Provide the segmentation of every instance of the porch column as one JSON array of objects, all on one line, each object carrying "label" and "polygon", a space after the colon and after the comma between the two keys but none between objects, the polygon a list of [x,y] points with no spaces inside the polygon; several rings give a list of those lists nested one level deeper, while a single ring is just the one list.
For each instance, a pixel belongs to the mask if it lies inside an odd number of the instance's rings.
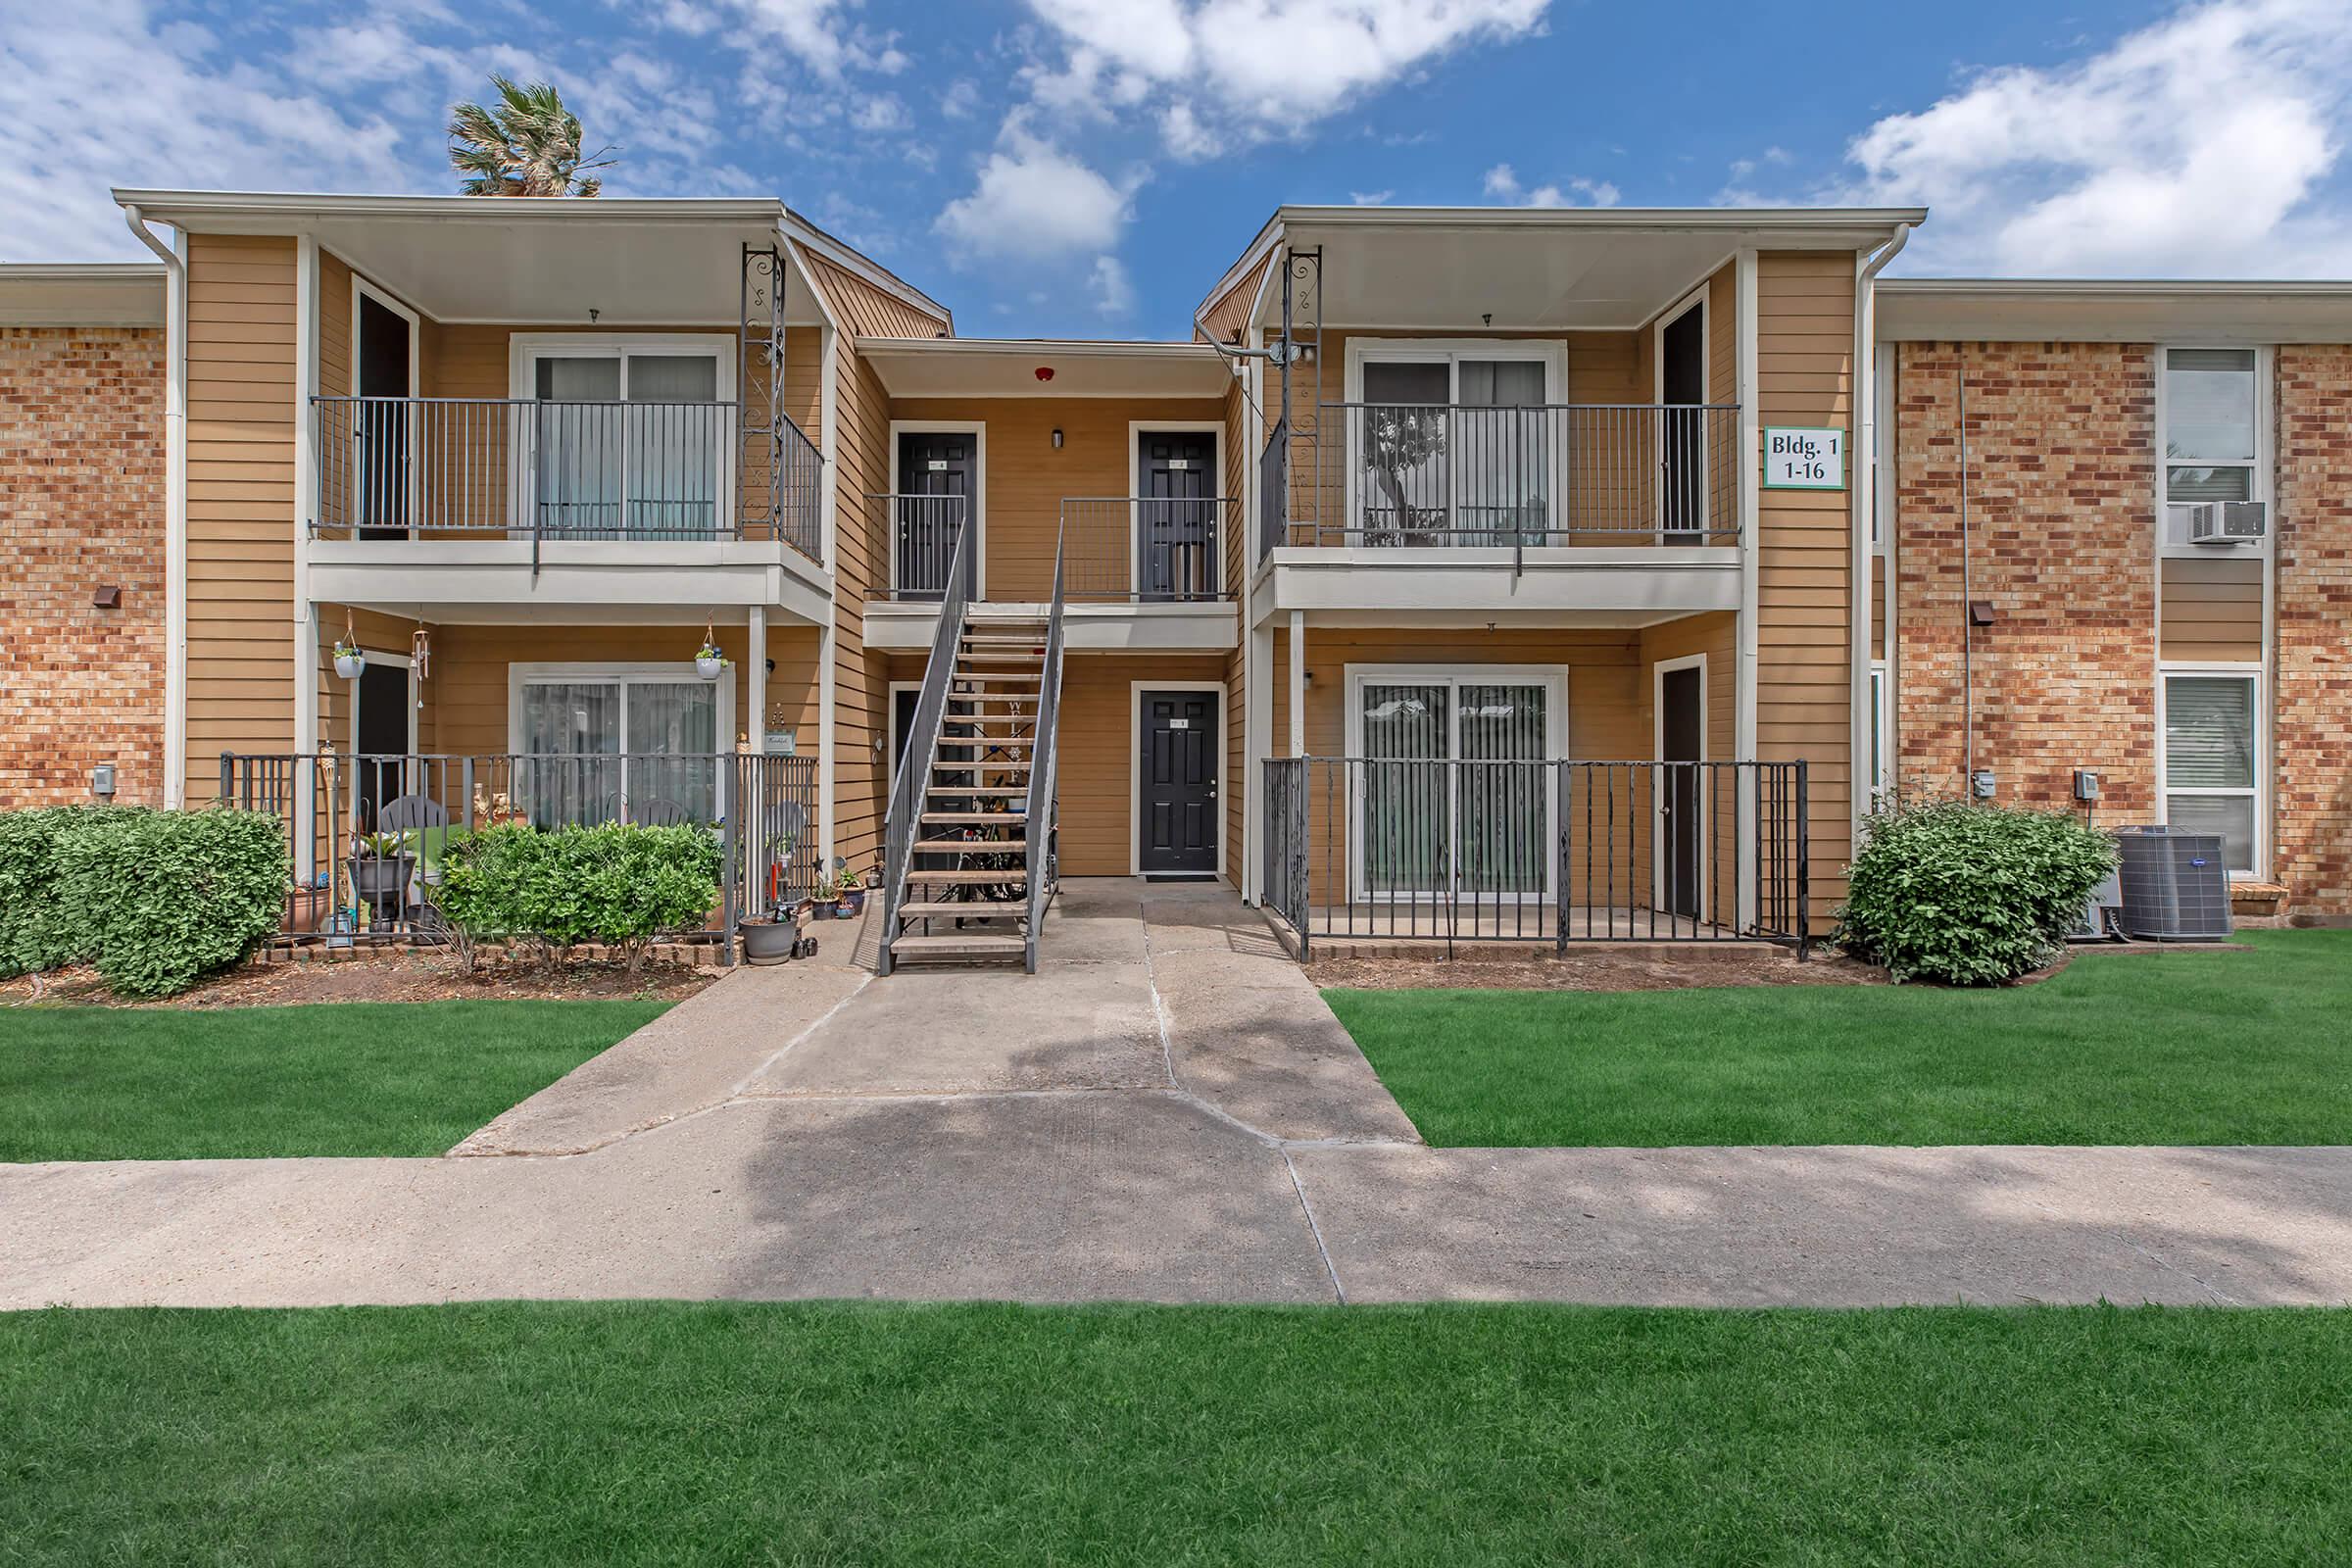
[{"label": "porch column", "polygon": [[748,718],[748,730],[753,753],[763,753],[765,748],[767,654],[767,623],[765,607],[754,605],[748,612],[749,644],[746,659]]},{"label": "porch column", "polygon": [[1290,613],[1288,658],[1289,756],[1301,757],[1306,756],[1305,686],[1305,624],[1303,612],[1295,610]]}]

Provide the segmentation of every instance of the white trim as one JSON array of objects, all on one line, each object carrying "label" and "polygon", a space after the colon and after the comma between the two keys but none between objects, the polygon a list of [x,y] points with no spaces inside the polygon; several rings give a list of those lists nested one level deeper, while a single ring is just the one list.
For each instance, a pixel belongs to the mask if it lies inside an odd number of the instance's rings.
[{"label": "white trim", "polygon": [[2265,662],[2172,662],[2159,660],[2155,696],[2155,779],[2158,821],[2170,822],[2168,685],[2174,677],[2240,678],[2252,682],[2251,707],[2254,722],[2252,741],[2252,787],[2231,789],[2184,787],[2180,794],[2220,798],[2251,798],[2254,803],[2254,836],[2248,871],[2230,870],[2231,879],[2259,882],[2268,881],[2272,847],[2272,772],[2265,760],[2270,751],[2272,726],[2267,705],[2268,678]]},{"label": "white trim", "polygon": [[189,686],[187,449],[186,412],[188,376],[186,234],[178,230],[172,248],[177,261],[170,268],[166,287],[166,402],[167,659],[163,802],[169,809],[184,806],[188,757],[188,692]]},{"label": "white trim", "polygon": [[[974,438],[974,472],[971,487],[970,522],[973,530],[974,583],[971,598],[974,602],[986,601],[986,528],[985,523],[987,477],[986,443],[987,422],[983,419],[891,419],[888,428],[888,494],[901,494],[900,448],[902,434],[971,434]],[[888,585],[894,598],[898,590],[896,575],[898,561],[895,539],[885,538],[880,542],[889,562]]]},{"label": "white trim", "polygon": [[[818,671],[817,804],[819,847],[823,865],[831,866],[835,854],[839,751],[835,733],[838,706],[835,661],[838,626],[845,610],[837,597],[837,577],[818,637]],[[833,324],[819,326],[820,381],[820,473],[824,564],[829,572],[838,572],[840,469],[837,458],[839,328]],[[830,323],[831,313],[821,290],[804,273],[804,280]]]},{"label": "white trim", "polygon": [[[1563,760],[1569,759],[1571,667],[1567,664],[1443,662],[1350,663],[1344,665],[1343,689],[1345,757],[1351,759],[1364,757],[1361,689],[1367,681],[1445,684],[1457,693],[1461,684],[1543,684],[1546,691],[1544,758],[1525,760]],[[1360,804],[1351,793],[1348,803],[1348,893],[1351,900],[1369,900],[1361,862]],[[1556,858],[1546,857],[1542,893],[1508,895],[1447,890],[1457,903],[1486,904],[1549,902],[1556,890]],[[1460,702],[1448,701],[1447,760],[1458,760]],[[1558,831],[1556,794],[1546,791],[1544,843],[1552,843]],[[1433,899],[1442,895],[1435,889],[1402,896]]]},{"label": "white trim", "polygon": [[1215,877],[1224,879],[1227,865],[1227,840],[1224,796],[1230,695],[1223,680],[1132,680],[1128,754],[1130,825],[1130,876],[1145,875],[1141,862],[1141,762],[1143,751],[1142,695],[1147,691],[1183,691],[1212,693],[1217,697],[1217,719],[1212,748],[1214,766],[1212,818],[1216,839]]},{"label": "white trim", "polygon": [[[1740,408],[1740,435],[1735,466],[1740,519],[1739,566],[1740,598],[1737,624],[1735,759],[1759,760],[1758,664],[1761,414],[1759,407],[1758,259],[1754,248],[1742,246],[1736,256],[1736,290],[1737,366],[1735,399]],[[1752,925],[1757,894],[1753,858],[1740,854],[1735,918],[1743,931]],[[1758,818],[1752,784],[1738,800],[1738,843],[1754,843]]]},{"label": "white trim", "polygon": [[2244,546],[2202,546],[2170,539],[2169,467],[2176,466],[2167,454],[2169,357],[2171,351],[2207,349],[2253,353],[2251,400],[2254,425],[2254,456],[2248,460],[2222,462],[2182,462],[2180,466],[2246,467],[2249,471],[2249,499],[2265,503],[2272,513],[2264,535],[2251,553],[2268,562],[2274,555],[2278,531],[2274,478],[2276,470],[2274,405],[2276,395],[2274,352],[2270,346],[2199,341],[2169,341],[2156,344],[2153,440],[2155,515],[2154,527],[2159,559],[2243,560],[2248,553]]},{"label": "white trim", "polygon": [[[1446,363],[1448,375],[1447,408],[1460,408],[1459,366],[1463,358],[1543,364],[1545,375],[1544,405],[1565,405],[1569,400],[1569,363],[1566,337],[1367,337],[1353,334],[1347,339],[1342,401],[1361,404],[1364,366],[1376,363]],[[1360,531],[1362,511],[1359,477],[1362,466],[1358,449],[1361,420],[1345,415],[1343,528]],[[1568,494],[1564,456],[1556,451],[1548,477],[1550,493],[1564,501]],[[1461,467],[1448,463],[1447,475],[1449,515],[1458,505],[1457,493]]]},{"label": "white trim", "polygon": [[[318,751],[318,638],[309,579],[310,513],[316,497],[317,459],[312,399],[318,391],[319,325],[319,253],[316,240],[306,235],[297,239],[296,265],[292,545],[293,579],[291,642],[294,662],[292,750],[300,756]],[[412,363],[416,328],[411,323]],[[356,372],[358,354],[350,355]]]},{"label": "white trim", "polygon": [[[1720,264],[1656,318],[1651,330],[1652,403],[1664,407],[1664,339],[1667,328],[1694,310],[1700,316],[1701,374],[1700,405],[1711,404],[1713,361],[1710,297],[1712,278]],[[1655,544],[1665,545],[1667,489],[1661,473],[1654,500]],[[1699,473],[1702,477],[1713,471],[1707,447],[1711,437],[1710,420],[1699,420]],[[1717,522],[1710,514],[1709,524]]]},{"label": "white trim", "polygon": [[1880,658],[1871,660],[1869,672],[1870,704],[1875,725],[1875,754],[1871,784],[1872,798],[1866,803],[1863,815],[1890,801],[1895,773],[1896,747],[1893,726],[1893,688],[1889,660]]},{"label": "white trim", "polygon": [[[1212,452],[1210,468],[1212,501],[1224,498],[1224,422],[1195,419],[1129,419],[1127,427],[1127,496],[1131,501],[1128,530],[1130,594],[1139,595],[1143,592],[1140,552],[1140,516],[1136,503],[1140,498],[1141,439],[1146,433],[1181,433],[1207,434],[1211,439]],[[1215,543],[1215,564],[1222,575],[1225,557],[1223,530],[1234,524],[1218,512],[1214,516],[1220,534]]]},{"label": "white trim", "polygon": [[887,684],[886,703],[882,716],[883,755],[882,760],[882,797],[887,802],[895,788],[895,775],[897,763],[897,751],[895,729],[896,697],[903,691],[920,692],[925,684],[921,679],[892,679]]},{"label": "white trim", "polygon": [[[1698,673],[1698,762],[1710,760],[1709,734],[1711,714],[1707,654],[1702,653],[1657,662],[1653,665],[1653,760],[1664,762],[1664,679],[1669,672],[1695,668]],[[1711,817],[1712,791],[1706,787],[1704,768],[1700,769],[1700,786],[1695,792],[1699,809],[1698,846],[1697,917],[1710,906],[1711,883],[1715,858]],[[1664,862],[1665,835],[1662,822],[1667,794],[1662,788],[1652,787],[1652,830],[1651,904],[1658,906],[1665,880]]]},{"label": "white trim", "polygon": [[[394,666],[406,670],[407,751],[412,755],[418,753],[419,719],[419,692],[412,656],[368,648],[363,639],[361,645],[368,667]],[[346,681],[349,695],[348,757],[355,758],[362,756],[359,743],[362,680]]]}]

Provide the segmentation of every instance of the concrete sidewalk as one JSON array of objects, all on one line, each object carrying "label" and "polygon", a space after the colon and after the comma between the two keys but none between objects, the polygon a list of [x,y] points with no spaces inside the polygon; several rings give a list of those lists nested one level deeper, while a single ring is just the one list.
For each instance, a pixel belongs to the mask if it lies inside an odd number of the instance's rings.
[{"label": "concrete sidewalk", "polygon": [[0,1305],[170,1303],[278,1305],[512,1298],[854,1298],[1300,1301],[1494,1298],[1701,1304],[2084,1300],[2315,1303],[2352,1301],[2352,1150],[1829,1149],[1429,1151],[1304,978],[1228,889],[1075,882],[1056,903],[1041,974],[909,969],[882,982],[858,965],[846,927],[819,961],[733,974],[464,1141],[447,1159],[183,1161],[0,1167]]}]

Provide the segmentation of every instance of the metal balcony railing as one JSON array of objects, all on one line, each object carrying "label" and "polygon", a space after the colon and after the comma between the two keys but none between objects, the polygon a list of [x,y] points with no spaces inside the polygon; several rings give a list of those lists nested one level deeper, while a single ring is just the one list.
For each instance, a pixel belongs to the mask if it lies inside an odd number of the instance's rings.
[{"label": "metal balcony railing", "polygon": [[1502,407],[1348,402],[1322,405],[1309,430],[1278,424],[1260,460],[1262,552],[1280,544],[1417,547],[1734,544],[1739,536],[1738,405],[1556,405]]},{"label": "metal balcony railing", "polygon": [[1261,899],[1296,932],[1306,951],[1327,940],[1505,941],[1539,943],[1775,941],[1808,956],[1811,942],[1806,762],[1506,760],[1307,757],[1262,760],[1264,824]]},{"label": "metal balcony railing", "polygon": [[1060,519],[1066,597],[1075,602],[1184,603],[1227,598],[1222,552],[1239,512],[1236,498],[1070,497],[1062,500]]},{"label": "metal balcony railing", "polygon": [[943,599],[953,574],[960,568],[965,596],[977,598],[978,574],[977,551],[958,554],[956,546],[967,520],[967,501],[964,496],[901,493],[869,493],[866,497],[871,537],[887,542],[890,564],[890,596],[898,600],[936,601]]},{"label": "metal balcony railing", "polygon": [[775,435],[743,435],[734,402],[592,402],[503,399],[315,397],[316,486],[310,525],[315,537],[368,540],[466,537],[570,541],[699,541],[774,537],[821,560],[821,457],[803,432],[786,421]]}]

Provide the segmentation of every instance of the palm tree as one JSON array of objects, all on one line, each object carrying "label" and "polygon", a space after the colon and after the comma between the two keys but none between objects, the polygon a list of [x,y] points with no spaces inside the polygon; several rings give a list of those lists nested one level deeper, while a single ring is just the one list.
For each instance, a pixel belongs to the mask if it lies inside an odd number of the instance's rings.
[{"label": "palm tree", "polygon": [[455,105],[449,128],[451,167],[468,176],[461,190],[468,196],[595,197],[601,192],[601,178],[579,176],[586,170],[611,166],[608,146],[590,158],[583,158],[581,122],[566,110],[555,86],[544,82],[520,86],[506,75],[491,75],[500,100],[491,108],[472,102]]}]

